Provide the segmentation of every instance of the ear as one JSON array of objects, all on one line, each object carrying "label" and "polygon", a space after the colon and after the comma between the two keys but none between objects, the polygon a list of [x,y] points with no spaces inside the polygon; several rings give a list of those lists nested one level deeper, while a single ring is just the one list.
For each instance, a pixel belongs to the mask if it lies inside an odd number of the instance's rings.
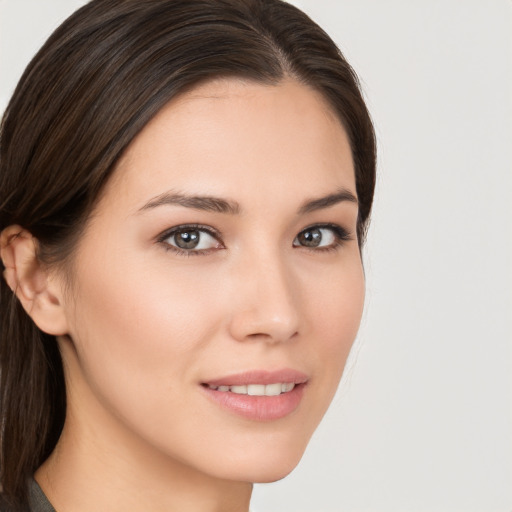
[{"label": "ear", "polygon": [[39,328],[44,332],[54,335],[65,335],[68,331],[63,299],[63,289],[61,280],[50,274],[48,270],[42,265],[37,256],[37,240],[27,231],[18,225],[12,225],[2,231],[0,235],[0,256],[5,267],[4,278],[10,288],[16,295],[25,310]]}]

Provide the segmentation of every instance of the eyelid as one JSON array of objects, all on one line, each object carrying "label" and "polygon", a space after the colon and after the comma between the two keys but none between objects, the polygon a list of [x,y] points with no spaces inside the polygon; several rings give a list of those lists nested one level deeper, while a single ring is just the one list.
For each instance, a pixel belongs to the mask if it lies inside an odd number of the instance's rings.
[{"label": "eyelid", "polygon": [[[216,229],[210,226],[200,224],[191,223],[187,224],[180,224],[166,230],[157,236],[156,242],[164,245],[166,250],[172,251],[178,254],[187,256],[194,255],[202,255],[207,254],[212,251],[217,250],[224,247],[221,233]],[[185,231],[187,230],[197,230],[205,233],[216,239],[222,247],[217,248],[201,249],[197,250],[191,249],[188,250],[180,248],[165,241],[175,234],[181,231]]]},{"label": "eyelid", "polygon": [[[220,231],[210,226],[201,224],[191,223],[189,224],[180,224],[168,229],[163,232],[156,238],[156,242],[164,245],[166,249],[181,255],[191,256],[192,255],[206,255],[213,251],[225,248]],[[319,252],[324,251],[335,250],[342,246],[344,242],[353,240],[353,236],[351,232],[339,224],[331,223],[316,223],[308,226],[299,231],[293,241],[293,246],[302,249]],[[193,250],[195,249],[182,249],[165,241],[178,232],[187,230],[195,230],[204,232],[218,241],[221,247]],[[310,229],[330,229],[334,234],[336,241],[328,246],[313,247],[309,247],[302,245],[295,245],[295,242],[300,234]]]},{"label": "eyelid", "polygon": [[[341,246],[345,242],[353,240],[353,236],[351,232],[342,226],[338,224],[332,223],[316,223],[308,226],[304,228],[298,233],[293,242],[294,247],[296,247],[312,251],[322,251],[335,250]],[[327,246],[313,247],[309,247],[301,245],[295,245],[295,241],[301,233],[314,229],[328,229],[332,230],[334,234],[336,239],[336,243]]]},{"label": "eyelid", "polygon": [[163,241],[170,236],[179,231],[192,230],[204,231],[216,238],[221,238],[221,233],[216,229],[211,226],[207,225],[192,223],[185,224],[180,224],[173,227],[167,229],[157,236],[157,241]]}]

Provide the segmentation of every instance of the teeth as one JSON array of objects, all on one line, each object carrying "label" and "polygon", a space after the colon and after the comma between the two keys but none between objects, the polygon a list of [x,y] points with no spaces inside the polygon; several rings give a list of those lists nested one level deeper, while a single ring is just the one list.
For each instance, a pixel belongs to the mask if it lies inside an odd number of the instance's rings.
[{"label": "teeth", "polygon": [[275,396],[281,394],[284,384],[278,383],[274,383],[276,384],[269,384],[265,386],[265,395],[268,396]]},{"label": "teeth", "polygon": [[219,386],[207,385],[211,389],[223,392],[231,392],[236,394],[240,394],[252,396],[276,396],[280,394],[292,391],[295,387],[295,383],[274,383],[266,385],[256,384],[227,386]]},{"label": "teeth", "polygon": [[265,390],[266,386],[264,385],[248,385],[247,388],[247,394],[253,396],[260,396],[265,395]]}]

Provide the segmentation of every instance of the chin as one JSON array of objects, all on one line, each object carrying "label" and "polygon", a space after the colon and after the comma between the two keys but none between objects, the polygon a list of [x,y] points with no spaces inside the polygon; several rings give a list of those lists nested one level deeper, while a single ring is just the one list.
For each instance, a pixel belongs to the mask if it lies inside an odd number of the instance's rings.
[{"label": "chin", "polygon": [[294,470],[298,463],[298,460],[297,463],[288,468],[273,468],[269,470],[263,470],[250,481],[256,484],[272,483],[283,479],[287,476]]},{"label": "chin", "polygon": [[255,445],[253,450],[247,450],[238,456],[232,452],[231,456],[224,467],[224,477],[228,479],[256,483],[270,483],[283,479],[292,472],[299,463],[304,453],[307,443],[300,443],[300,446],[291,446],[285,444],[279,447],[273,446],[272,449],[258,444]]},{"label": "chin", "polygon": [[296,467],[300,460],[300,458],[292,462],[285,461],[285,463],[281,462],[280,464],[269,463],[263,466],[264,467],[239,468],[234,476],[233,480],[244,481],[256,484],[271,483],[281,480],[290,474]]}]

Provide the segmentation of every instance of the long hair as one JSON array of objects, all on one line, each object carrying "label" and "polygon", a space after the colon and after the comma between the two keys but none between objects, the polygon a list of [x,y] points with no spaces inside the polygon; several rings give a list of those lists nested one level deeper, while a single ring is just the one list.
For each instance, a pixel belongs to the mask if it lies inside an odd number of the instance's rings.
[{"label": "long hair", "polygon": [[[63,264],[68,259],[92,209],[121,155],[140,131],[170,99],[212,78],[238,77],[266,84],[276,84],[288,76],[321,92],[348,133],[354,164],[359,210],[357,229],[359,244],[363,244],[371,210],[375,181],[375,138],[372,123],[361,94],[356,75],[329,36],[300,10],[280,0],[92,0],[66,20],[51,36],[26,69],[5,112],[0,129],[0,230],[17,223],[38,239],[40,262],[49,265]],[[65,421],[66,397],[62,363],[55,337],[39,331],[4,281],[0,278],[0,478],[5,498],[19,510],[27,505],[26,481],[53,451]]]}]

